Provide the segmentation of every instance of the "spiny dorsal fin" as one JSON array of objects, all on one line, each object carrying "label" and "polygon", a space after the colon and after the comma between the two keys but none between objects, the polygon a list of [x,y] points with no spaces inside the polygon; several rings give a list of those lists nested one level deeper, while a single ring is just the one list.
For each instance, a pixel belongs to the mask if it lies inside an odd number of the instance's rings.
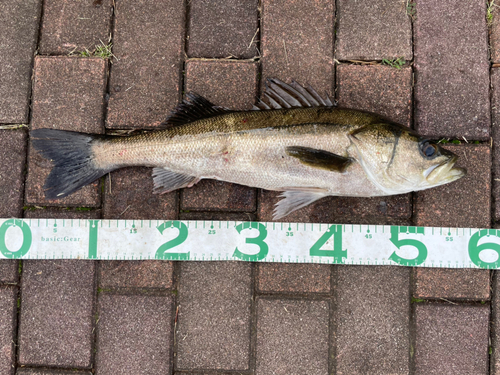
[{"label": "spiny dorsal fin", "polygon": [[315,107],[330,107],[334,105],[328,95],[323,99],[309,84],[305,87],[292,80],[291,86],[278,79],[273,78],[269,78],[266,82],[265,90],[262,97],[252,109],[255,110],[262,110],[288,108]]},{"label": "spiny dorsal fin", "polygon": [[217,106],[212,103],[207,99],[200,95],[191,92],[187,94],[187,99],[184,99],[183,102],[178,105],[161,125],[164,127],[176,126],[211,117],[230,112],[232,111],[228,108]]}]

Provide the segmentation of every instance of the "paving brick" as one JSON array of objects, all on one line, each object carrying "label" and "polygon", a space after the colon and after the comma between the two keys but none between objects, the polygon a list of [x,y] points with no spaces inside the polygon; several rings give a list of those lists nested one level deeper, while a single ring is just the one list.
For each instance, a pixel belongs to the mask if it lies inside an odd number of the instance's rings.
[{"label": "paving brick", "polygon": [[177,217],[177,192],[173,192],[164,194],[153,194],[153,180],[151,175],[152,171],[150,168],[140,167],[135,167],[131,168],[124,168],[111,173],[106,177],[105,182],[104,209],[103,208],[104,219],[173,219]]},{"label": "paving brick", "polygon": [[492,287],[491,318],[490,324],[491,330],[490,336],[491,338],[491,342],[492,352],[490,356],[490,373],[496,375],[500,374],[500,325],[499,321],[500,317],[500,279],[497,271],[493,271],[494,274],[492,282]]},{"label": "paving brick", "polygon": [[177,332],[177,369],[182,370],[198,369],[239,370],[245,370],[249,368],[250,353],[250,318],[252,294],[251,264],[234,262],[221,263],[217,262],[190,262],[181,264],[179,283],[179,316]]},{"label": "paving brick", "polygon": [[492,172],[493,176],[492,181],[493,188],[492,195],[494,204],[493,208],[494,221],[500,221],[500,129],[500,72],[498,68],[492,68],[491,73],[492,97],[491,101],[492,113],[492,136],[493,140],[492,159]]},{"label": "paving brick", "polygon": [[[233,109],[242,110],[250,110],[255,101],[257,82],[257,65],[252,63],[210,61],[187,61],[186,66],[186,92],[195,92],[206,97],[215,104]],[[212,180],[203,180],[191,188],[185,189],[181,195],[181,210],[226,211],[255,211],[256,205],[256,190],[245,186]]]},{"label": "paving brick", "polygon": [[19,260],[8,260],[2,259],[0,262],[0,284],[13,284],[19,281]]},{"label": "paving brick", "polygon": [[39,52],[42,54],[67,54],[71,52],[76,53],[87,50],[93,51],[96,45],[107,44],[110,37],[110,30],[112,10],[112,0],[95,0],[91,2],[66,0],[62,1],[52,0],[44,1],[43,18],[41,28],[41,32]]},{"label": "paving brick", "polygon": [[186,92],[192,91],[204,96],[215,104],[237,110],[250,110],[254,104],[257,91],[257,64],[255,63],[232,61],[208,61],[192,60],[186,62]]},{"label": "paving brick", "polygon": [[258,38],[256,34],[258,27],[258,0],[252,0],[238,1],[230,0],[211,2],[195,1],[189,3],[189,34],[187,42],[187,49],[189,57],[222,58],[251,58],[259,55],[257,48]]},{"label": "paving brick", "polygon": [[496,3],[491,3],[495,5],[492,8],[492,14],[493,18],[489,30],[490,53],[490,58],[493,63],[500,63],[500,9]]},{"label": "paving brick", "polygon": [[341,374],[407,374],[409,370],[409,348],[410,280],[410,269],[399,267],[375,266],[337,266],[335,270],[335,303],[336,307],[334,314],[336,327],[334,337],[336,351],[335,355],[336,373]]},{"label": "paving brick", "polygon": [[171,297],[158,296],[118,295],[101,294],[99,298],[99,311],[98,334],[95,373],[99,375],[106,374],[171,374],[172,332],[173,318],[172,314],[173,302]]},{"label": "paving brick", "polygon": [[2,162],[0,168],[0,217],[21,217],[22,213],[24,182],[24,174],[26,159],[26,142],[27,138],[25,130],[0,130],[0,159]]},{"label": "paving brick", "polygon": [[331,268],[329,265],[311,264],[288,264],[266,263],[260,263],[258,266],[257,287],[260,292],[267,292],[290,293],[294,292],[301,293],[327,293],[330,291],[331,273]]},{"label": "paving brick", "polygon": [[21,307],[19,333],[19,364],[24,365],[51,366],[84,368],[91,366],[93,334],[94,272],[94,262],[87,262],[76,260],[50,260],[37,261],[25,260],[23,264],[22,302]]},{"label": "paving brick", "polygon": [[0,14],[0,123],[28,123],[29,101],[31,86],[31,79],[32,61],[37,42],[38,26],[40,16],[42,0],[19,0],[2,3],[2,10]]},{"label": "paving brick", "polygon": [[445,137],[484,140],[489,139],[490,125],[489,84],[489,66],[485,9],[486,3],[481,0],[475,0],[466,2],[454,0],[423,0],[417,2],[417,16],[414,25],[416,82],[415,89],[416,111],[416,122],[418,131],[433,138]]},{"label": "paving brick", "polygon": [[281,0],[263,0],[261,17],[262,31],[261,38],[263,78],[274,77],[287,82],[294,79],[303,84],[309,83],[320,93],[333,91],[334,74],[333,57],[333,30],[335,6],[335,0],[320,0],[312,2]]},{"label": "paving brick", "polygon": [[379,113],[399,123],[407,126],[411,126],[412,97],[412,71],[411,67],[405,67],[400,69],[379,65],[350,65],[342,64],[337,67],[337,89],[339,106]]},{"label": "paving brick", "polygon": [[101,219],[101,209],[91,210],[83,210],[67,208],[51,207],[41,209],[29,209],[24,212],[24,217],[30,219],[52,219],[50,218],[59,219]]},{"label": "paving brick", "polygon": [[257,332],[256,365],[255,374],[327,374],[329,353],[328,349],[329,315],[329,303],[325,301],[281,300],[275,300],[260,298],[257,302]]},{"label": "paving brick", "polygon": [[145,288],[172,288],[173,279],[173,262],[163,261],[146,260],[144,261],[103,261],[99,262],[99,286],[104,289],[109,288],[124,288],[128,287]]},{"label": "paving brick", "polygon": [[396,0],[388,0],[363,2],[340,0],[337,4],[337,11],[336,58],[340,60],[381,60],[385,58],[394,58],[403,57],[407,60],[412,60],[412,31],[410,18],[407,14],[406,4]]},{"label": "paving brick", "polygon": [[182,62],[181,56],[184,36],[184,4],[182,0],[154,1],[143,0],[130,2],[116,2],[116,11],[114,29],[114,43],[113,52],[117,59],[113,61],[110,78],[110,94],[106,127],[111,128],[141,128],[158,126],[166,117],[168,113],[178,103],[181,66]]},{"label": "paving brick", "polygon": [[9,375],[14,374],[15,356],[15,346],[16,310],[17,288],[9,287],[2,287],[0,290],[0,346],[2,354],[0,357],[0,373],[3,375]]},{"label": "paving brick", "polygon": [[487,270],[465,269],[443,269],[421,268],[416,268],[414,271],[414,297],[419,298],[433,298],[487,300],[490,298],[490,272]]},{"label": "paving brick", "polygon": [[415,366],[415,374],[423,374],[427,375],[448,373],[459,374],[488,374],[488,347],[489,305],[477,306],[457,305],[415,304],[415,318],[416,332],[414,362]]},{"label": "paving brick", "polygon": [[490,219],[490,182],[491,174],[490,147],[485,144],[464,144],[460,145],[447,145],[443,147],[460,156],[456,165],[467,169],[467,175],[459,180],[448,184],[416,193],[416,199],[414,208],[415,214],[415,224],[419,226],[472,227],[489,228],[491,224]]},{"label": "paving brick", "polygon": [[[386,197],[361,198],[343,197],[326,197],[312,204],[294,212],[279,220],[281,221],[292,222],[343,223],[384,224],[402,225],[410,219],[411,215],[411,197],[409,194]],[[260,221],[272,221],[273,212],[276,203],[280,200],[279,196],[281,192],[262,190],[259,196],[258,215]]]},{"label": "paving brick", "polygon": [[89,372],[76,372],[72,371],[56,370],[43,369],[25,368],[21,368],[16,370],[16,375],[90,375],[93,373]]},{"label": "paving brick", "polygon": [[[98,58],[36,57],[35,62],[32,129],[51,128],[92,133],[103,133],[103,99],[106,82],[106,64],[104,60]],[[26,184],[26,203],[38,205],[87,206],[95,207],[100,205],[99,183],[97,181],[64,198],[55,200],[47,200],[44,195],[43,186],[48,175],[52,164],[49,160],[45,159],[30,146],[28,162],[28,176]]]}]

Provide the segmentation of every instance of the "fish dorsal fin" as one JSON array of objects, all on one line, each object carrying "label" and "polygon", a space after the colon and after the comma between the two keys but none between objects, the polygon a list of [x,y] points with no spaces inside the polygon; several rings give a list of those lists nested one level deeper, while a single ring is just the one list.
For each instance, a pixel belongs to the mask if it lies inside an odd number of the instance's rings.
[{"label": "fish dorsal fin", "polygon": [[278,202],[273,213],[273,219],[278,220],[286,216],[292,212],[304,207],[328,195],[326,192],[321,189],[316,189],[312,188],[310,189],[304,188],[304,190],[289,190],[284,192],[279,196],[283,198]]},{"label": "fish dorsal fin", "polygon": [[184,99],[171,113],[161,125],[163,127],[168,127],[181,125],[195,121],[231,112],[228,108],[217,106],[212,103],[207,99],[200,95],[191,92],[187,94],[187,99]]},{"label": "fish dorsal fin", "polygon": [[266,80],[265,90],[261,98],[253,108],[253,110],[262,110],[288,108],[317,107],[332,107],[334,105],[329,97],[323,98],[309,85],[305,87],[294,81],[289,85],[276,78],[270,78]]},{"label": "fish dorsal fin", "polygon": [[153,169],[152,177],[153,175],[154,188],[153,192],[156,194],[161,194],[169,192],[178,189],[186,187],[190,187],[197,183],[200,179],[198,177],[186,175],[174,172],[164,168],[159,168],[157,167]]},{"label": "fish dorsal fin", "polygon": [[351,158],[344,157],[327,151],[315,149],[307,147],[297,146],[288,146],[285,150],[288,155],[299,159],[301,163],[316,168],[342,173],[351,164],[352,160]]}]

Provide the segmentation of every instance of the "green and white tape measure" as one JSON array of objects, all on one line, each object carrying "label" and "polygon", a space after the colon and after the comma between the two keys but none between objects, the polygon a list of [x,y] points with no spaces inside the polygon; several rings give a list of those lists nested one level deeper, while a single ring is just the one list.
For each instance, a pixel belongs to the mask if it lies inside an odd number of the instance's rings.
[{"label": "green and white tape measure", "polygon": [[151,259],[191,261],[225,261],[229,260],[263,262],[375,265],[394,265],[428,267],[500,269],[500,230],[490,229],[417,227],[373,225],[356,225],[256,222],[210,221],[106,220],[30,219],[0,219],[0,258],[13,259],[89,259],[112,260],[140,260]]}]

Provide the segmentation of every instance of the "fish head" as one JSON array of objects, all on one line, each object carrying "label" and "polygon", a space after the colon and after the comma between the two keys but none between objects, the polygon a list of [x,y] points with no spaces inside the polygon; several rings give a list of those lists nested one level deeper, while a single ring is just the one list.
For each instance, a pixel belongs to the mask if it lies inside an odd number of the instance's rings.
[{"label": "fish head", "polygon": [[388,194],[397,194],[421,190],[449,183],[463,177],[466,173],[466,169],[454,167],[458,157],[450,151],[444,149],[437,144],[421,137],[412,130],[401,125],[389,122],[385,123],[367,125],[352,132],[348,135],[351,142],[349,153],[360,163],[370,180],[379,188]]}]

